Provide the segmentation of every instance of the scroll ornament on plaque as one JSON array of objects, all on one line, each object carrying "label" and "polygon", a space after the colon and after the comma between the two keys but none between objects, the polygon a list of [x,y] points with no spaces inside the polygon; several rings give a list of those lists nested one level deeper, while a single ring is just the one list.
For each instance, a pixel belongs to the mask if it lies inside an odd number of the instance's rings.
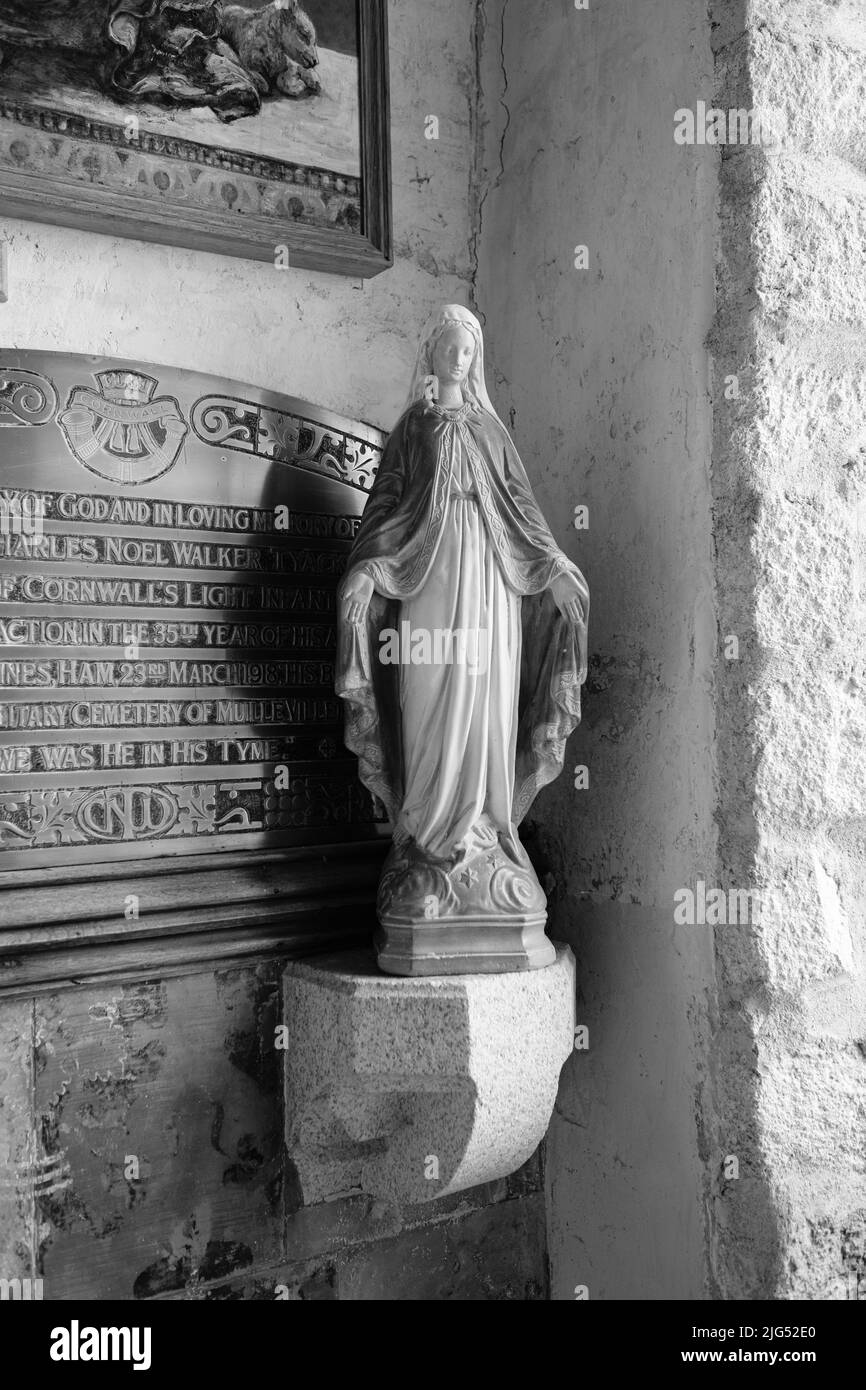
[{"label": "scroll ornament on plaque", "polygon": [[339,592],[339,646],[335,689],[346,703],[346,744],[358,757],[361,780],[386,806],[395,831],[377,892],[377,962],[388,973],[411,975],[496,972],[541,968],[554,962],[554,947],[544,933],[547,900],[516,830],[540,789],[562,771],[566,739],[580,720],[580,688],[586,676],[589,590],[579,570],[558,547],[536,503],[524,467],[485,387],[481,325],[469,310],[450,304],[433,315],[422,334],[407,407],[389,438]]}]

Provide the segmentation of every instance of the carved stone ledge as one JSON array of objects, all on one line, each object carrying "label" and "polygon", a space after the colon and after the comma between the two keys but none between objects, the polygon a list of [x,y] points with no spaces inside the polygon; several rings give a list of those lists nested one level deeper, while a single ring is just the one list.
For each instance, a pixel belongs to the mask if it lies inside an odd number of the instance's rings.
[{"label": "carved stone ledge", "polygon": [[574,959],[568,947],[557,946],[555,963],[533,972],[400,979],[379,973],[370,951],[347,952],[290,963],[284,975],[285,1021],[288,1031],[285,1059],[286,1142],[305,1204],[359,1190],[393,1202],[427,1201],[511,1174],[531,1156],[546,1132],[553,1109],[561,1067],[572,1050],[574,1034]]}]

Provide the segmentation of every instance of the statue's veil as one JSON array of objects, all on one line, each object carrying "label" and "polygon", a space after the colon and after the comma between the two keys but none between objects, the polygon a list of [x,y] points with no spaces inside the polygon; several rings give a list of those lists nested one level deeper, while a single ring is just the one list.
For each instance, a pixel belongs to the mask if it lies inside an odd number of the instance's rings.
[{"label": "statue's veil", "polygon": [[425,397],[425,378],[433,374],[433,351],[438,338],[445,329],[456,324],[468,330],[475,338],[476,350],[464,390],[478,406],[495,418],[505,431],[504,425],[494,408],[487,390],[484,372],[484,352],[482,327],[476,316],[466,307],[455,304],[447,304],[435,311],[427,321],[422,332],[412,378],[406,409]]}]

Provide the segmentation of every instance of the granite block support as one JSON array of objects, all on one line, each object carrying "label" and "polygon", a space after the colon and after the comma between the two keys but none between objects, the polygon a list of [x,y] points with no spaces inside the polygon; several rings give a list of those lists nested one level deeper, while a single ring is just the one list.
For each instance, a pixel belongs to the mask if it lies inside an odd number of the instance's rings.
[{"label": "granite block support", "polygon": [[559,946],[554,964],[533,972],[406,979],[381,975],[370,952],[358,951],[291,963],[284,974],[286,1142],[305,1204],[359,1190],[393,1202],[424,1202],[505,1176],[523,1165],[544,1137],[553,1109],[561,1067],[572,1050],[574,1037],[574,963],[570,949]]}]

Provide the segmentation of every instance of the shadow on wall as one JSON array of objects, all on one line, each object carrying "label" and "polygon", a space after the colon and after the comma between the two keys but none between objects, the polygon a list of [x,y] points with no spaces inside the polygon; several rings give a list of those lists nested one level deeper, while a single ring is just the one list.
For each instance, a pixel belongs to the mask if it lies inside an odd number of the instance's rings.
[{"label": "shadow on wall", "polygon": [[[587,847],[599,845],[598,831],[582,837],[583,816],[558,793],[541,805],[547,819],[534,829],[533,855],[540,878],[549,893],[550,935],[570,943],[576,958],[576,1021],[587,1029],[587,1047],[565,1065],[548,1144],[548,1212],[554,1298],[572,1299],[574,1287],[587,1284],[594,1299],[777,1298],[783,1269],[782,1215],[760,1144],[760,1084],[756,1041],[746,1001],[767,987],[768,965],[760,926],[752,920],[714,927],[703,922],[677,924],[673,888],[669,905],[629,900],[602,863],[587,857]],[[719,785],[716,815],[722,852],[704,876],[725,889],[755,883],[754,820],[759,765],[757,751],[745,733],[749,717],[749,663],[746,651],[733,672],[726,669],[718,706],[719,765],[737,769],[734,779]],[[583,732],[575,734],[572,764],[590,762],[596,783],[615,787],[623,781],[622,753],[604,732],[627,726],[636,703],[629,670],[620,660],[598,652],[591,655]],[[630,814],[635,802],[663,806],[658,767],[648,761],[635,784],[632,766],[620,814]],[[758,559],[742,555],[738,572],[745,593],[756,594]],[[753,607],[739,629],[755,631]],[[688,621],[684,613],[671,616],[674,624]]]},{"label": "shadow on wall", "polygon": [[479,1098],[473,1074],[473,1032],[468,997],[445,981],[405,981],[382,975],[371,949],[313,958],[290,967],[285,978],[285,1015],[291,1059],[286,1068],[286,1112],[290,1210],[359,1191],[391,1205],[396,1216],[400,1203],[423,1203],[484,1179],[490,1173],[464,1173],[463,1165],[478,1129]]}]

